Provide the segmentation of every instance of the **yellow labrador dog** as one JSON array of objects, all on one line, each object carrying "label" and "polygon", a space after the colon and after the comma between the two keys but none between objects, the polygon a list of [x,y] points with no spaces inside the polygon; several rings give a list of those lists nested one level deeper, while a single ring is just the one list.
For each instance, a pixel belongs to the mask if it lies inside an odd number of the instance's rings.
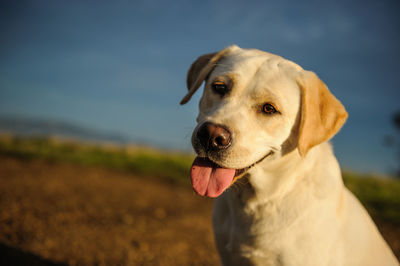
[{"label": "yellow labrador dog", "polygon": [[331,93],[323,82],[312,72],[303,70],[300,66],[279,56],[253,49],[242,49],[237,46],[231,46],[219,52],[200,56],[190,67],[187,78],[188,93],[180,104],[186,103],[205,80],[205,87],[199,106],[198,124],[192,136],[192,144],[198,156],[191,167],[191,179],[194,191],[203,196],[216,197],[213,214],[213,224],[216,243],[223,265],[293,265],[298,266],[347,265],[351,266],[384,265],[399,265],[392,252],[365,210],[354,196],[344,187],[339,166],[328,140],[338,132],[348,116],[344,107]]}]

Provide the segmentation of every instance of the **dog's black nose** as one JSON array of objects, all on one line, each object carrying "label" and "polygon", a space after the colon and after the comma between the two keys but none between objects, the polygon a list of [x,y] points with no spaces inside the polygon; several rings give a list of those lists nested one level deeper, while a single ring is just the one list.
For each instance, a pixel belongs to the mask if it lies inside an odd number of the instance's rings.
[{"label": "dog's black nose", "polygon": [[205,122],[198,130],[197,133],[197,137],[203,147],[207,150],[218,150],[225,149],[231,145],[231,134],[229,130],[222,126],[218,125],[209,122]]}]

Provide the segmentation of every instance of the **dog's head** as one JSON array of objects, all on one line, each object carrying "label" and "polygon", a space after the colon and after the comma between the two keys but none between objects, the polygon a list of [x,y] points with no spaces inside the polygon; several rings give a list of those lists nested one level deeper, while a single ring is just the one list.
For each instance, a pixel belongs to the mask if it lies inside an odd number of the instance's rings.
[{"label": "dog's head", "polygon": [[303,158],[311,148],[328,140],[337,133],[347,118],[347,113],[342,105],[330,92],[324,83],[312,72],[303,70],[300,66],[279,56],[257,50],[242,49],[236,46],[231,46],[221,51],[201,56],[191,65],[187,77],[188,94],[182,99],[181,104],[186,103],[205,80],[204,91],[199,106],[198,124],[192,135],[192,144],[198,156],[193,164],[191,171],[192,184],[197,193],[216,198],[239,176],[261,161],[275,160],[296,149]]}]

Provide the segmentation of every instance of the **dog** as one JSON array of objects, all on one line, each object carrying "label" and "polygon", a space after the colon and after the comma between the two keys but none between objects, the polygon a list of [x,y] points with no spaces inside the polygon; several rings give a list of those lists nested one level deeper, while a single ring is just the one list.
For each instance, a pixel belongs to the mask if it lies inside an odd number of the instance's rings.
[{"label": "dog", "polygon": [[200,56],[191,66],[187,75],[188,94],[182,99],[181,104],[188,102],[197,89],[205,82],[203,94],[199,104],[198,123],[192,134],[192,144],[197,155],[190,172],[193,190],[200,195],[215,198],[212,220],[216,245],[223,265],[350,265],[400,265],[366,211],[349,190],[344,187],[339,166],[329,141],[341,128],[348,116],[346,110],[314,72],[307,71],[298,65],[277,55],[254,49],[243,49],[234,45],[217,52]]}]

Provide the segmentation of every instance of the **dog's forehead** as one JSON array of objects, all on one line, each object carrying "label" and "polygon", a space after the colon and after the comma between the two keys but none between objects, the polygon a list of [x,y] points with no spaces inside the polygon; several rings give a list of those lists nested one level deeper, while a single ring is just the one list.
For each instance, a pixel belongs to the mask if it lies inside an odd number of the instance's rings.
[{"label": "dog's forehead", "polygon": [[261,96],[268,92],[272,92],[278,95],[288,94],[293,94],[293,90],[298,90],[295,80],[299,72],[303,70],[300,66],[291,61],[285,59],[280,56],[254,49],[240,49],[242,48],[236,50],[231,54],[222,59],[216,66],[211,76],[213,78],[220,76],[230,76],[234,81],[237,89],[236,93],[246,92],[251,94],[255,97]]},{"label": "dog's forehead", "polygon": [[217,68],[219,71],[242,72],[246,72],[246,74],[260,72],[260,70],[269,71],[274,71],[295,72],[302,70],[300,66],[295,63],[280,56],[270,53],[254,49],[244,49],[240,48],[235,50],[230,54],[226,56],[217,64]]}]

